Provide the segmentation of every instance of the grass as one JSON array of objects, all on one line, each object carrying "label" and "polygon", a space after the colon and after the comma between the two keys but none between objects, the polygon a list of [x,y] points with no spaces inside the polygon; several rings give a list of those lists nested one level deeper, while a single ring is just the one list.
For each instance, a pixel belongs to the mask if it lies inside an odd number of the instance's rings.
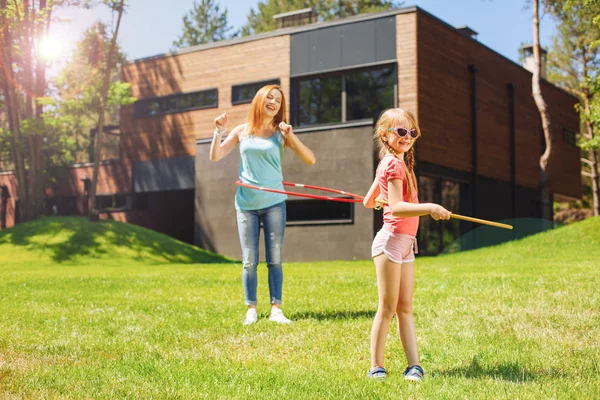
[{"label": "grass", "polygon": [[248,327],[241,325],[244,313],[240,265],[138,227],[116,223],[88,224],[84,219],[45,219],[0,232],[0,398],[104,398],[315,399],[334,398],[363,399],[396,398],[483,399],[600,398],[600,272],[600,218],[595,218],[513,242],[471,252],[418,259],[414,307],[421,360],[428,377],[419,385],[402,380],[405,361],[398,337],[391,331],[386,352],[387,382],[381,383],[364,378],[369,365],[369,335],[377,298],[372,261],[297,263],[285,264],[284,298],[286,314],[296,322],[288,327],[269,323],[266,267],[259,267],[259,323]]}]

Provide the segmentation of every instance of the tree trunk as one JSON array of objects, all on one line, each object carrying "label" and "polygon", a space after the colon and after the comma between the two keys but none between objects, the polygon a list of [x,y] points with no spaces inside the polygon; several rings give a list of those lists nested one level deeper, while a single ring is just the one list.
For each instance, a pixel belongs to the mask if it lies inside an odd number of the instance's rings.
[{"label": "tree trunk", "polygon": [[[32,138],[32,147],[30,151],[31,158],[37,160],[30,167],[32,177],[31,188],[31,218],[33,219],[43,214],[43,205],[45,184],[44,169],[43,144],[44,132],[37,132]],[[39,5],[40,12],[47,12],[48,15],[40,19],[36,28],[36,35],[39,43],[42,38],[48,34],[50,26],[52,5],[46,10],[47,5],[46,0],[40,0]],[[46,63],[39,60],[36,62],[35,75],[35,88],[34,95],[36,99],[44,96],[44,92],[46,85]],[[43,126],[42,121],[43,106],[36,102],[34,118],[40,122],[39,126]]]},{"label": "tree trunk", "polygon": [[[19,104],[15,88],[15,79],[13,71],[12,46],[13,44],[11,32],[8,28],[9,22],[3,20],[2,36],[3,40],[0,60],[3,66],[2,70],[4,74],[4,93],[11,138],[12,154],[16,172],[19,189],[18,192],[18,198],[22,204],[28,204],[28,182],[23,154],[24,150],[24,144],[20,129],[20,123],[18,110]],[[26,212],[26,207],[19,207],[19,216],[15,215],[15,220],[25,221],[27,217]],[[0,9],[6,10],[6,0],[0,0]]]},{"label": "tree trunk", "polygon": [[[24,39],[23,52],[24,59],[23,68],[23,86],[25,93],[25,110],[23,115],[23,119],[34,120],[34,110],[33,105],[35,97],[34,89],[34,58],[36,67],[40,62],[34,55],[33,44],[37,35],[36,22],[35,1],[23,0],[23,35]],[[35,219],[38,215],[36,210],[38,201],[35,189],[39,183],[40,179],[38,175],[39,165],[41,161],[36,150],[37,132],[30,132],[27,136],[27,144],[28,156],[26,157],[27,163],[28,186],[21,189],[28,192],[28,201],[21,205],[26,212],[27,218],[23,221]],[[41,3],[40,10],[42,10]]]},{"label": "tree trunk", "polygon": [[[588,158],[590,162],[591,172],[593,203],[593,212],[595,216],[600,215],[600,189],[598,169],[598,161],[596,151],[593,147],[588,153]],[[585,123],[586,131],[586,138],[591,141],[594,137],[593,126],[591,120],[591,110],[590,103],[592,95],[587,93],[583,100],[584,100]]]},{"label": "tree trunk", "polygon": [[534,68],[532,80],[532,91],[535,102],[541,117],[546,147],[545,151],[540,158],[540,183],[542,214],[542,219],[551,220],[552,216],[552,206],[550,203],[550,193],[549,186],[550,170],[549,166],[552,153],[552,139],[550,118],[546,103],[543,98],[540,85],[541,60],[539,38],[539,0],[533,0],[533,8],[534,12],[533,19],[533,40]]},{"label": "tree trunk", "polygon": [[124,6],[124,0],[121,0],[117,9],[118,15],[117,21],[105,65],[104,80],[102,89],[98,128],[94,140],[94,159],[93,176],[89,196],[90,205],[89,210],[89,220],[98,220],[98,212],[96,201],[96,194],[98,178],[98,172],[101,155],[101,140],[103,133],[105,118],[105,114],[111,73],[113,66],[113,60],[116,47],[116,43]]}]

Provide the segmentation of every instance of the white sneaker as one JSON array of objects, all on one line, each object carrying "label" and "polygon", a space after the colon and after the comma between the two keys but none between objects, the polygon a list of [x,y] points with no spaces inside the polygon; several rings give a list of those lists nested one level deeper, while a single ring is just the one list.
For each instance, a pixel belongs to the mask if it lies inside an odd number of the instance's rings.
[{"label": "white sneaker", "polygon": [[270,315],[269,320],[275,322],[283,324],[289,324],[293,322],[290,319],[286,318],[281,309],[277,308],[273,308]]},{"label": "white sneaker", "polygon": [[256,308],[249,308],[246,314],[245,320],[244,320],[243,324],[245,325],[249,325],[257,322],[258,316]]}]

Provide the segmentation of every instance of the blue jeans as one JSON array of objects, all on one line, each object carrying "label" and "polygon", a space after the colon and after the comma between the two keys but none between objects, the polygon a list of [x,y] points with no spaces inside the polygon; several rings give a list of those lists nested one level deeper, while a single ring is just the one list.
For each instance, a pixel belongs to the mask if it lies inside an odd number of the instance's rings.
[{"label": "blue jeans", "polygon": [[282,248],[286,219],[286,205],[284,201],[270,207],[256,210],[237,210],[237,222],[242,252],[243,269],[242,274],[242,280],[245,296],[245,304],[250,305],[257,305],[257,269],[259,250],[259,243],[260,225],[262,221],[264,232],[266,259],[268,270],[268,279],[271,304],[282,304],[282,293],[283,275],[281,262]]}]

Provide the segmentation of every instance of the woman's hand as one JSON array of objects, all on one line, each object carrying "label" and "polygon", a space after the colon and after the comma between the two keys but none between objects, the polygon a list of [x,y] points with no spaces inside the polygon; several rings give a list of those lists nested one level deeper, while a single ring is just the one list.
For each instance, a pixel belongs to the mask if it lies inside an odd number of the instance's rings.
[{"label": "woman's hand", "polygon": [[278,127],[284,138],[286,138],[288,134],[293,133],[293,131],[292,126],[282,121],[279,125]]},{"label": "woman's hand", "polygon": [[226,113],[223,113],[213,120],[217,129],[221,130],[225,129],[225,126],[227,122],[228,118]]}]

